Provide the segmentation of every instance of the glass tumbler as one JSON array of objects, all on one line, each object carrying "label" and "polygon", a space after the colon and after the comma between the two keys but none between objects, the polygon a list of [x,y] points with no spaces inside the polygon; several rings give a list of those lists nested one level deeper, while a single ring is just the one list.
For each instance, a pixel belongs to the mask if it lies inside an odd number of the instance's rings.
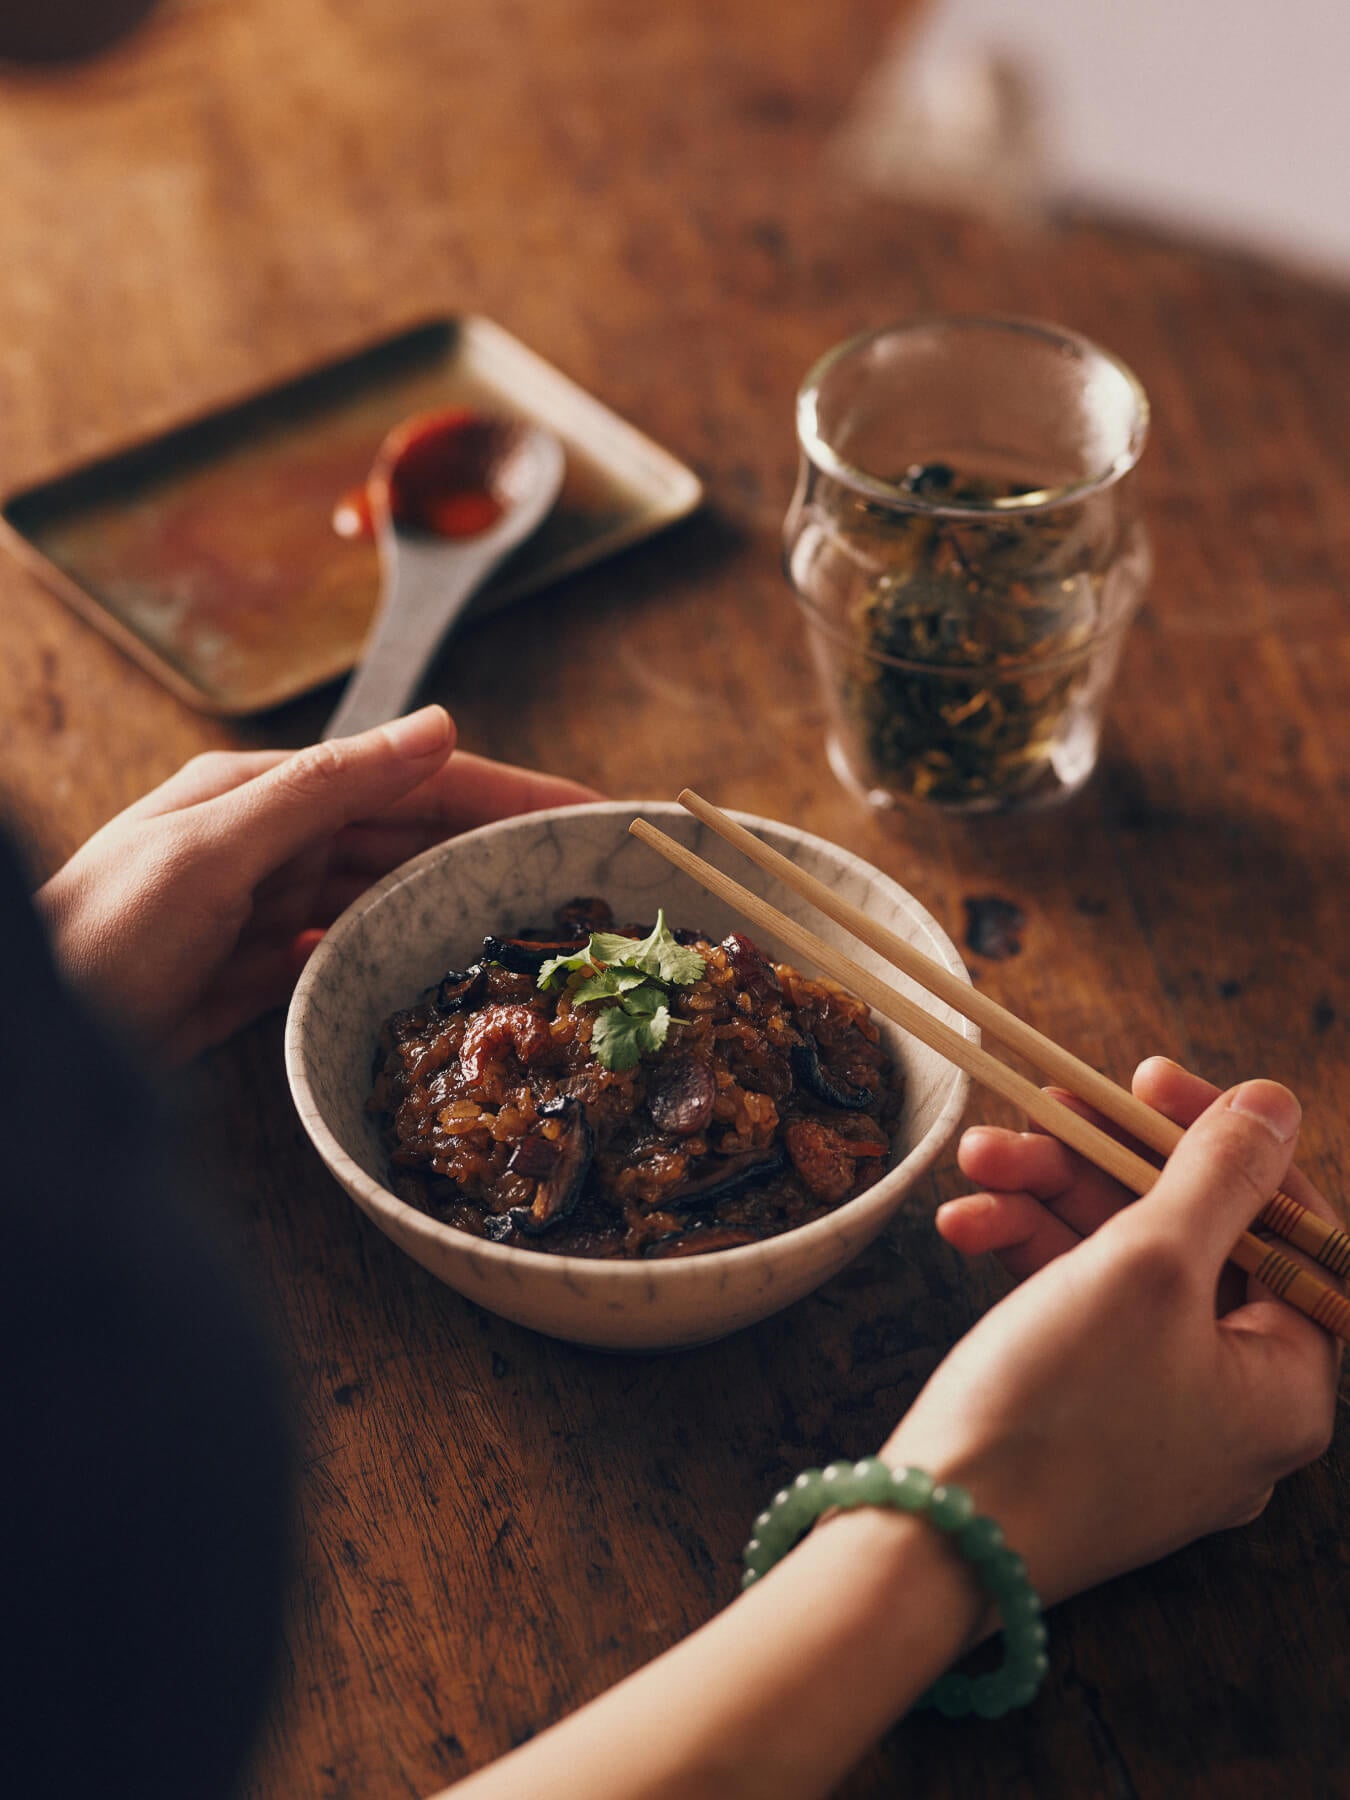
[{"label": "glass tumbler", "polygon": [[988,812],[1051,804],[1081,787],[1095,765],[1105,704],[1126,630],[1148,578],[1151,559],[1127,479],[1145,446],[1148,398],[1128,367],[1084,338],[1054,327],[1015,319],[950,317],[897,325],[851,339],[826,354],[808,375],[796,402],[801,471],[785,527],[785,565],[804,618],[828,708],[828,755],[839,779],[879,809],[923,801],[956,812]]}]

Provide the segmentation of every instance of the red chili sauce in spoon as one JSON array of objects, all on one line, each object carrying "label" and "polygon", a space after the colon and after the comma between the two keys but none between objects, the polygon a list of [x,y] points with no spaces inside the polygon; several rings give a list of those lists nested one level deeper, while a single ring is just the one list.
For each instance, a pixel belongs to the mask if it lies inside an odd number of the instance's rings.
[{"label": "red chili sauce in spoon", "polygon": [[504,507],[488,485],[503,441],[503,422],[469,409],[420,415],[395,428],[384,440],[368,483],[341,496],[332,515],[333,530],[346,539],[375,535],[372,490],[383,484],[395,526],[451,539],[475,538],[500,520]]}]

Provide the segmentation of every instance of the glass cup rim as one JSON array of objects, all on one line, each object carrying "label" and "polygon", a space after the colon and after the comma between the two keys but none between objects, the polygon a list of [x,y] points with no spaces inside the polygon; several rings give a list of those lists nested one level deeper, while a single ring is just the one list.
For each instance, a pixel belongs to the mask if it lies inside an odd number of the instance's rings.
[{"label": "glass cup rim", "polygon": [[[796,396],[796,427],[800,449],[815,467],[861,496],[903,511],[952,517],[993,519],[1045,510],[1084,499],[1115,484],[1135,467],[1145,447],[1150,425],[1150,402],[1142,384],[1127,363],[1083,334],[1046,322],[1013,316],[976,314],[935,314],[862,331],[828,349],[807,372]],[[1122,377],[1134,400],[1135,418],[1126,449],[1101,470],[1077,481],[984,502],[939,501],[913,493],[845,461],[827,440],[819,428],[819,395],[824,381],[839,363],[879,340],[935,329],[958,331],[977,329],[1034,337],[1057,346],[1067,346],[1086,360],[1099,360]]]}]

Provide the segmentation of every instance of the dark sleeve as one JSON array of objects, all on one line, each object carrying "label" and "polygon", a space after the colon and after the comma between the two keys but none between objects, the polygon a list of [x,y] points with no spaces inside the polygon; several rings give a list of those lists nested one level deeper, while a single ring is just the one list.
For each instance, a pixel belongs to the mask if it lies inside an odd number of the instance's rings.
[{"label": "dark sleeve", "polygon": [[79,1795],[205,1800],[232,1792],[265,1704],[277,1639],[288,1510],[288,1459],[277,1379],[261,1335],[207,1226],[194,1183],[168,1167],[153,1103],[125,1060],[58,980],[9,848],[0,842],[0,990],[6,1011],[0,1035],[0,1378],[5,1398],[0,1414],[0,1787],[28,1800]]}]

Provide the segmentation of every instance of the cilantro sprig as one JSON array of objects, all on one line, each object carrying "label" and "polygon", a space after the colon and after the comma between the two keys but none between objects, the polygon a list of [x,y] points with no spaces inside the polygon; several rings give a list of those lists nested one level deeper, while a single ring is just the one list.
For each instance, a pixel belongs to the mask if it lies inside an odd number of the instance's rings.
[{"label": "cilantro sprig", "polygon": [[547,990],[560,975],[569,981],[572,1005],[601,1004],[603,1008],[593,1025],[591,1046],[602,1065],[618,1073],[635,1067],[643,1053],[655,1053],[664,1047],[672,1020],[668,1002],[671,986],[694,984],[704,974],[705,960],[698,952],[679,943],[668,928],[662,908],[651,933],[644,940],[606,932],[592,933],[585,948],[571,955],[551,958],[540,969],[537,985]]}]

